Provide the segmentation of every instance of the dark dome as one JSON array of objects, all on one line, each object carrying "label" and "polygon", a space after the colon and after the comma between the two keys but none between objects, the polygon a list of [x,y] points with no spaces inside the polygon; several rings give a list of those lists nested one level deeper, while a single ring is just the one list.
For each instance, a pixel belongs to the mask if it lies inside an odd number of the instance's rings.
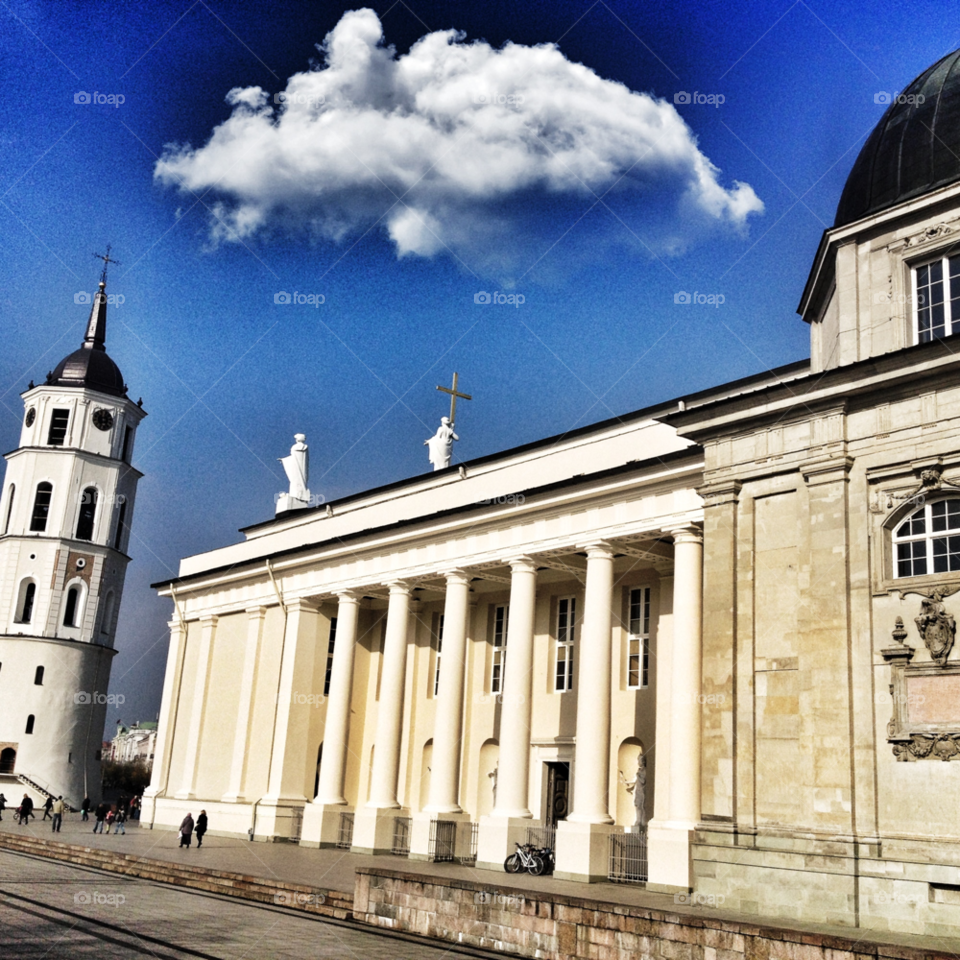
[{"label": "dark dome", "polygon": [[891,104],[863,147],[846,182],[838,207],[834,226],[842,226],[960,179],[960,49],[946,56],[917,77]]},{"label": "dark dome", "polygon": [[48,377],[47,384],[66,387],[84,387],[121,397],[125,396],[126,390],[122,374],[115,363],[104,350],[86,346],[78,349],[63,359]]}]

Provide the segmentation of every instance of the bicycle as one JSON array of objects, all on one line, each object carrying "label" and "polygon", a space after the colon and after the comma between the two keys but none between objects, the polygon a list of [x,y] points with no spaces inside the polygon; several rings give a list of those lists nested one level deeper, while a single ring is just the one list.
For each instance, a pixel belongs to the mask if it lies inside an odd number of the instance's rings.
[{"label": "bicycle", "polygon": [[505,872],[515,874],[524,869],[535,877],[543,874],[545,867],[544,859],[535,851],[531,844],[523,844],[515,843],[516,852],[507,857],[504,863]]}]

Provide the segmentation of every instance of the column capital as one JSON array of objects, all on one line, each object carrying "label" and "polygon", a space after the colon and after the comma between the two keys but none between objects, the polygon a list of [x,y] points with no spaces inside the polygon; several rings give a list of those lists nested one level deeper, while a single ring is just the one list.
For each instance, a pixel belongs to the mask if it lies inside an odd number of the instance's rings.
[{"label": "column capital", "polygon": [[250,619],[264,618],[268,607],[261,605],[254,605],[244,609]]},{"label": "column capital", "polygon": [[315,613],[319,611],[319,604],[312,598],[294,598],[286,601],[286,606],[288,611]]},{"label": "column capital", "polygon": [[578,549],[586,552],[588,560],[595,559],[612,559],[615,553],[615,549],[612,544],[605,540],[598,539],[596,540],[588,541],[582,544],[578,544]]},{"label": "column capital", "polygon": [[439,571],[444,578],[445,578],[448,586],[452,584],[458,584],[469,585],[473,577],[471,573],[461,568],[452,568]]},{"label": "column capital", "polygon": [[410,596],[413,589],[413,584],[407,581],[399,580],[388,581],[383,585],[387,586],[391,595],[403,595]]},{"label": "column capital", "polygon": [[675,546],[678,543],[693,543],[702,544],[703,540],[703,532],[699,527],[691,525],[670,529],[669,534],[673,538]]},{"label": "column capital", "polygon": [[219,616],[215,614],[205,614],[199,617],[199,621],[203,627],[204,626],[215,627],[219,619]]},{"label": "column capital", "polygon": [[343,590],[337,592],[335,595],[339,604],[346,604],[350,603],[355,604],[359,604],[362,598],[362,591],[352,590]]},{"label": "column capital", "polygon": [[510,566],[512,572],[523,572],[536,574],[538,567],[538,563],[534,557],[527,555],[514,555],[503,559],[504,563]]}]

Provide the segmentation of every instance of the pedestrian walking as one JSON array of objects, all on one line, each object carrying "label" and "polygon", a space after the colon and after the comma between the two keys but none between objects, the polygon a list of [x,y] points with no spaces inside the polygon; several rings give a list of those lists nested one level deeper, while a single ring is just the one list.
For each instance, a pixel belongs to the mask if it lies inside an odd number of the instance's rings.
[{"label": "pedestrian walking", "polygon": [[107,804],[101,802],[97,807],[95,811],[95,825],[93,829],[93,833],[103,833],[104,825],[108,809]]},{"label": "pedestrian walking", "polygon": [[121,805],[117,810],[114,822],[115,830],[115,834],[121,834],[125,835],[125,823],[127,818],[125,808]]},{"label": "pedestrian walking", "polygon": [[0,792],[0,821],[2,821],[2,814],[6,806],[6,799],[4,795]]},{"label": "pedestrian walking", "polygon": [[88,796],[85,796],[81,805],[82,821],[87,822],[89,819],[89,812],[91,808],[91,802]]},{"label": "pedestrian walking", "polygon": [[47,796],[44,805],[44,815],[42,819],[44,821],[49,818],[52,819],[51,811],[54,803],[54,798],[51,796]]},{"label": "pedestrian walking", "polygon": [[190,847],[192,835],[194,828],[194,821],[190,812],[188,813],[182,822],[180,828],[180,847]]},{"label": "pedestrian walking", "polygon": [[139,821],[140,815],[140,806],[141,802],[139,796],[134,796],[131,801],[130,806],[130,818],[133,820]]},{"label": "pedestrian walking", "polygon": [[202,845],[202,839],[208,828],[208,819],[205,810],[201,810],[196,822],[195,830],[197,838],[197,844],[198,850]]},{"label": "pedestrian walking", "polygon": [[60,832],[64,813],[66,808],[62,795],[60,795],[52,805],[52,832]]},{"label": "pedestrian walking", "polygon": [[18,809],[18,824],[22,825],[26,822],[29,826],[29,819],[32,815],[35,819],[35,814],[33,814],[33,800],[25,793]]},{"label": "pedestrian walking", "polygon": [[115,807],[111,806],[106,813],[106,834],[110,834],[112,826],[114,822],[116,814]]}]

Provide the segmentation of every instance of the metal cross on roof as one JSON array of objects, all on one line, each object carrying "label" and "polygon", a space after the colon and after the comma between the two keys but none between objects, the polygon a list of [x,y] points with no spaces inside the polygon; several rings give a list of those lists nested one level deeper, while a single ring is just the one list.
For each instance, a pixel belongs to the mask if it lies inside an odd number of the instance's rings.
[{"label": "metal cross on roof", "polygon": [[458,384],[458,373],[454,371],[453,376],[452,389],[437,385],[436,390],[447,393],[451,395],[450,422],[452,427],[455,422],[456,403],[458,398],[468,400],[472,400],[472,396],[458,392],[457,388]]},{"label": "metal cross on roof", "polygon": [[111,245],[108,244],[106,248],[106,254],[104,255],[94,253],[95,257],[104,261],[103,270],[101,276],[101,282],[106,283],[107,266],[110,262],[120,266],[120,262],[110,258]]}]

